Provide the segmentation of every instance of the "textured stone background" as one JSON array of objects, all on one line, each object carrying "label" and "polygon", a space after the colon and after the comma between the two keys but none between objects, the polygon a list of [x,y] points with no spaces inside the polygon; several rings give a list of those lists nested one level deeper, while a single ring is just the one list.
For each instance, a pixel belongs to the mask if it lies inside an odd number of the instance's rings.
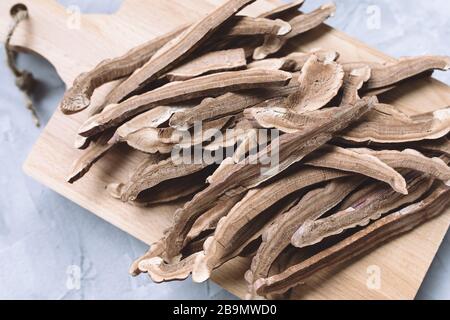
[{"label": "textured stone background", "polygon": [[[126,272],[133,259],[146,250],[146,246],[142,243],[30,179],[22,173],[21,166],[41,130],[33,127],[28,111],[23,106],[23,98],[13,85],[14,79],[4,64],[0,64],[0,171],[0,298],[39,299],[234,299],[231,295],[213,284],[194,285],[189,281],[159,285],[152,284],[146,277],[130,278]],[[420,0],[375,0],[369,1],[337,0],[338,15],[330,20],[330,24],[389,54],[396,56],[433,53],[450,55],[450,3],[445,0],[430,1]],[[40,82],[33,96],[44,124],[54,111],[64,91],[64,86],[50,65],[39,58],[20,55],[20,66],[32,70]],[[417,298],[422,299],[450,299],[450,236],[447,236]],[[113,13],[120,6],[121,0],[96,1],[92,0],[59,0],[65,5],[78,5],[83,12]],[[309,11],[326,1],[308,0],[304,10]],[[450,74],[436,73],[436,77],[450,84]],[[6,59],[2,50],[0,60]]]}]

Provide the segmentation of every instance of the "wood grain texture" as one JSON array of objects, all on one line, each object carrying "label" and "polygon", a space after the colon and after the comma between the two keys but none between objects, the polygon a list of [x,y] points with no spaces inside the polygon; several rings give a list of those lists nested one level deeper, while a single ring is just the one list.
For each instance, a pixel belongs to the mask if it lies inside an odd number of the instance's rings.
[{"label": "wood grain texture", "polygon": [[[220,4],[223,0],[125,0],[118,13],[112,16],[98,15],[82,15],[80,29],[67,28],[71,18],[65,10],[53,0],[24,0],[30,11],[30,20],[21,26],[11,42],[18,48],[42,55],[52,63],[65,83],[69,85],[80,72],[87,71],[103,59],[120,55],[132,47],[184,23],[193,21]],[[146,209],[132,207],[109,197],[104,189],[108,183],[119,180],[126,180],[127,170],[138,162],[142,155],[122,147],[110,153],[79,183],[71,186],[64,181],[78,152],[72,147],[77,128],[87,116],[86,111],[76,116],[67,117],[56,111],[32,151],[24,166],[25,172],[47,186],[137,238],[149,244],[160,238],[170,224],[176,205],[158,206]],[[447,213],[406,235],[393,241],[363,257],[319,273],[304,285],[294,291],[293,298],[302,299],[413,299],[417,292],[450,224],[450,209]],[[327,26],[322,26],[290,44],[292,49],[310,49],[318,47],[340,51],[342,61],[367,60],[381,62],[393,59]],[[381,101],[394,104],[409,114],[428,111],[450,105],[450,88],[433,79],[417,81],[384,96]],[[213,280],[237,296],[244,297],[246,289],[243,273],[249,268],[250,260],[239,258],[228,263],[213,274]],[[0,5],[0,32],[4,32],[9,22],[9,9],[17,1],[1,0]],[[381,288],[373,291],[367,287],[371,265],[381,269]],[[275,0],[260,0],[245,11],[254,15],[273,7]],[[105,86],[94,94],[93,105],[99,102],[109,86]]]}]

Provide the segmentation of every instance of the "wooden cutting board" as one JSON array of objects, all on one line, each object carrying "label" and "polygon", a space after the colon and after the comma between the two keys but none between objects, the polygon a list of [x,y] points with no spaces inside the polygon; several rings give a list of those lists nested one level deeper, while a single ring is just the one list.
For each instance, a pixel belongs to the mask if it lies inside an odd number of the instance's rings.
[{"label": "wooden cutting board", "polygon": [[[76,10],[67,11],[53,0],[22,0],[30,12],[30,20],[21,26],[13,39],[13,44],[20,49],[37,53],[49,60],[68,86],[80,72],[88,70],[104,59],[122,54],[132,47],[186,22],[193,21],[220,4],[223,0],[125,0],[119,11],[113,15],[77,15]],[[80,153],[72,147],[76,129],[86,117],[85,113],[67,118],[57,110],[34,147],[24,166],[25,172],[47,186],[137,238],[149,244],[160,238],[165,228],[169,226],[175,207],[168,205],[145,209],[132,207],[110,198],[103,189],[109,182],[126,180],[128,169],[136,164],[140,156],[122,149],[108,155],[81,181],[73,186],[66,183],[65,178],[73,161]],[[393,241],[363,257],[320,273],[295,291],[293,297],[300,299],[413,299],[417,292],[450,224],[450,209],[447,213],[406,235]],[[322,26],[297,40],[293,46],[300,50],[320,47],[339,50],[343,61],[367,60],[380,62],[393,59],[327,26]],[[408,85],[408,90],[402,88],[384,97],[383,101],[392,103],[408,113],[424,112],[450,105],[450,88],[432,79],[425,79]],[[221,268],[213,274],[213,280],[232,293],[243,298],[247,287],[242,276],[249,266],[248,259],[236,259]],[[1,0],[0,5],[0,30],[4,33],[10,20],[9,11],[15,0]],[[253,15],[273,7],[276,0],[260,0],[255,4],[245,11]],[[102,98],[108,88],[102,88],[96,95],[94,102]]]}]

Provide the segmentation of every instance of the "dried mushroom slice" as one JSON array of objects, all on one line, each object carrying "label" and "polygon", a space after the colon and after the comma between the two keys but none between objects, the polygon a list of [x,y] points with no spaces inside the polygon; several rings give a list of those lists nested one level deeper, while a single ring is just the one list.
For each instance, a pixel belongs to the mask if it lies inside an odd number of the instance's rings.
[{"label": "dried mushroom slice", "polygon": [[[327,122],[298,134],[287,134],[280,137],[269,146],[254,156],[249,157],[247,165],[244,163],[226,167],[222,178],[197,195],[182,208],[176,211],[173,224],[169,230],[165,239],[166,249],[165,258],[169,260],[177,256],[182,248],[185,238],[196,219],[215,204],[215,200],[225,193],[241,193],[257,186],[284,171],[295,163],[301,161],[305,156],[328,142],[336,132],[340,131],[354,121],[358,119],[372,108],[377,99],[362,99],[354,106],[341,107]],[[262,164],[273,151],[277,156],[277,166],[268,168],[265,172],[260,171],[264,168]]]},{"label": "dried mushroom slice", "polygon": [[79,134],[83,136],[92,136],[108,128],[114,127],[137,115],[162,104],[170,104],[202,97],[233,91],[271,86],[284,86],[291,80],[291,74],[283,71],[267,70],[256,70],[247,70],[226,72],[204,76],[181,82],[174,82],[144,94],[136,96],[127,100],[113,108],[108,107],[101,113],[90,118],[83,124],[79,130]]},{"label": "dried mushroom slice", "polygon": [[359,91],[363,86],[371,77],[371,71],[370,66],[366,65],[359,68],[354,69],[345,73],[343,88],[343,94],[341,102],[341,105],[353,104],[360,99]]},{"label": "dried mushroom slice", "polygon": [[442,138],[450,132],[450,108],[440,110],[423,115],[419,118],[414,119],[402,113],[392,106],[384,104],[379,104],[371,112],[366,114],[361,121],[343,132],[342,137],[346,140],[360,143],[365,142],[388,143],[399,143],[414,142],[424,140],[430,140]]},{"label": "dried mushroom slice", "polygon": [[370,155],[377,158],[384,163],[393,168],[401,168],[408,169],[428,174],[428,175],[444,182],[445,184],[450,185],[450,168],[441,158],[430,158],[415,150],[410,149],[402,150],[404,151],[388,150],[376,151],[364,148],[351,149],[350,151],[365,155]]},{"label": "dried mushroom slice", "polygon": [[345,262],[354,257],[358,256],[378,247],[387,241],[400,235],[410,231],[444,212],[448,207],[450,203],[450,191],[448,188],[438,187],[429,195],[423,200],[386,216],[370,225],[366,228],[352,235],[333,246],[322,251],[310,258],[300,263],[289,268],[280,274],[267,278],[257,280],[254,286],[254,290],[261,296],[265,296],[269,294],[282,293],[300,284],[319,271],[328,267]]},{"label": "dried mushroom slice", "polygon": [[406,182],[402,175],[392,168],[398,168],[398,161],[394,167],[390,166],[393,162],[388,164],[375,155],[355,151],[334,146],[327,145],[310,155],[304,162],[309,165],[346,171],[360,174],[388,184],[397,192],[406,195],[408,191],[406,186]]},{"label": "dried mushroom slice", "polygon": [[138,265],[140,272],[148,273],[152,280],[156,283],[160,283],[165,281],[182,280],[186,279],[192,271],[193,266],[196,258],[200,253],[194,253],[188,257],[178,262],[171,264],[166,264],[161,258],[157,257],[150,258],[141,260]]},{"label": "dried mushroom slice", "polygon": [[428,71],[437,69],[445,71],[450,69],[450,57],[440,56],[422,56],[418,57],[410,57],[402,58],[395,62],[372,68],[372,75],[366,86],[366,89],[373,89],[386,87]]},{"label": "dried mushroom slice", "polygon": [[343,231],[354,228],[358,226],[367,226],[372,220],[377,220],[384,214],[401,207],[401,206],[415,202],[429,190],[434,180],[423,175],[411,174],[410,172],[408,180],[407,178],[409,194],[405,196],[388,189],[384,186],[380,185],[378,189],[369,194],[363,195],[364,197],[347,209],[339,212],[329,217],[314,221],[306,221],[297,231],[292,238],[291,243],[296,247],[301,248],[313,245],[319,243],[325,238],[342,233]]},{"label": "dried mushroom slice", "polygon": [[214,236],[208,240],[208,246],[205,245],[204,251],[204,256],[199,257],[193,275],[194,281],[202,282],[208,279],[213,269],[217,267],[222,258],[242,245],[243,237],[239,236],[249,228],[253,228],[254,221],[256,220],[270,208],[283,199],[296,192],[303,189],[316,184],[338,178],[346,175],[345,173],[334,170],[303,168],[267,186],[249,191],[245,197],[238,203],[233,208],[228,215],[223,218],[217,226]]},{"label": "dried mushroom slice", "polygon": [[266,36],[263,45],[255,50],[253,57],[256,60],[264,59],[268,56],[277,52],[285,45],[288,40],[313,29],[320,25],[337,11],[335,4],[326,4],[312,12],[307,14],[301,14],[288,21],[292,28],[291,32],[284,36]]},{"label": "dried mushroom slice", "polygon": [[280,19],[255,18],[246,16],[233,16],[230,20],[218,33],[225,34],[228,36],[247,36],[266,35],[283,36],[289,33],[292,29],[289,23]]},{"label": "dried mushroom slice", "polygon": [[213,33],[240,10],[256,0],[229,0],[196,23],[191,26],[174,39],[161,48],[146,64],[117,88],[113,92],[108,103],[117,103],[121,101],[136,90],[142,87],[161,76],[166,72],[178,64],[210,37]]},{"label": "dried mushroom slice", "polygon": [[450,140],[446,137],[443,138],[438,140],[434,140],[422,141],[418,147],[423,150],[428,151],[434,152],[450,156]]},{"label": "dried mushroom slice", "polygon": [[267,99],[289,95],[296,91],[298,87],[298,83],[295,76],[286,86],[274,89],[264,89],[250,90],[227,93],[215,98],[207,98],[203,100],[201,104],[195,107],[176,114],[170,119],[170,126],[182,130],[186,130],[195,125],[195,123],[207,120],[213,120],[224,116],[236,114],[250,107],[257,105]]},{"label": "dried mushroom slice", "polygon": [[65,94],[60,106],[61,111],[66,114],[71,114],[79,112],[87,108],[90,104],[91,97],[95,89],[109,82],[129,76],[136,70],[148,62],[155,53],[172,39],[182,33],[188,26],[182,26],[162,36],[151,40],[146,43],[131,50],[124,55],[120,57],[103,61],[91,71],[82,74],[76,78],[72,86]]},{"label": "dried mushroom slice", "polygon": [[298,113],[317,110],[322,108],[336,96],[342,86],[345,73],[344,72],[342,66],[333,61],[328,61],[322,62],[316,55],[312,55],[305,64],[299,79],[300,86],[297,92],[288,97],[286,107]]},{"label": "dried mushroom slice", "polygon": [[76,160],[72,166],[71,171],[66,181],[72,184],[80,179],[91,169],[94,164],[98,161],[109,151],[114,147],[114,144],[109,144],[108,141],[111,138],[112,134],[110,131],[106,131],[99,137],[97,141],[91,143],[87,150],[85,150],[81,156]]},{"label": "dried mushroom slice", "polygon": [[246,67],[247,63],[244,50],[240,48],[238,49],[234,49],[209,52],[202,55],[170,71],[164,76],[170,81],[182,81],[191,79],[203,75],[213,73],[242,69]]},{"label": "dried mushroom slice", "polygon": [[259,16],[260,18],[275,19],[279,18],[283,18],[284,15],[292,13],[292,12],[297,13],[302,5],[304,4],[305,0],[295,0],[288,3],[280,6],[274,9],[264,13]]},{"label": "dried mushroom slice", "polygon": [[161,256],[163,254],[164,250],[164,245],[162,241],[159,241],[153,244],[152,244],[150,248],[147,253],[132,263],[131,268],[130,266],[129,272],[132,276],[136,276],[140,274],[141,274],[141,272],[139,268],[139,263],[142,261],[150,259]]},{"label": "dried mushroom slice", "polygon": [[319,218],[337,205],[365,180],[360,177],[349,178],[345,177],[330,182],[324,187],[313,190],[306,194],[295,207],[290,210],[273,221],[271,225],[265,232],[262,238],[262,242],[257,252],[252,261],[251,268],[246,274],[245,277],[249,285],[251,297],[255,297],[255,293],[252,287],[254,282],[259,279],[268,277],[271,267],[281,253],[289,246],[291,238],[298,229],[305,221],[309,220],[313,221]]},{"label": "dried mushroom slice", "polygon": [[207,167],[207,164],[203,163],[197,164],[193,163],[185,164],[182,159],[174,160],[173,157],[161,161],[156,164],[148,165],[149,166],[144,165],[140,166],[123,188],[122,197],[121,197],[123,201],[133,201],[137,199],[140,193],[157,185],[165,181],[186,176],[200,171]]}]

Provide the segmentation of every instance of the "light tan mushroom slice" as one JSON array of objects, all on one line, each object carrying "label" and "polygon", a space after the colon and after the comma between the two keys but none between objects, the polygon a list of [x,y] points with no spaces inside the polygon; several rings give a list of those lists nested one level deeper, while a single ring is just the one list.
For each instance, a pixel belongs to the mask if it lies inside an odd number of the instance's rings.
[{"label": "light tan mushroom slice", "polygon": [[280,6],[274,9],[264,13],[259,16],[261,18],[275,19],[284,17],[283,16],[283,15],[288,14],[292,12],[298,12],[301,6],[304,4],[305,0],[294,0],[286,4]]},{"label": "light tan mushroom slice", "polygon": [[251,296],[254,297],[255,293],[252,289],[254,282],[259,279],[268,277],[272,265],[280,254],[290,245],[291,238],[298,229],[305,221],[309,220],[313,221],[319,218],[337,205],[363,182],[365,178],[357,177],[351,178],[345,177],[329,182],[325,187],[312,190],[303,197],[298,204],[289,211],[274,220],[270,227],[265,232],[262,238],[262,242],[257,252],[252,261],[251,268],[246,274],[245,277],[248,282]]},{"label": "light tan mushroom slice", "polygon": [[343,96],[341,102],[342,105],[353,104],[360,99],[359,91],[363,86],[371,77],[371,68],[367,65],[360,68],[353,69],[345,74],[343,88]]},{"label": "light tan mushroom slice", "polygon": [[161,283],[166,281],[181,280],[185,280],[189,276],[192,271],[193,266],[196,258],[200,253],[194,253],[188,257],[176,263],[170,264],[166,264],[161,258],[157,257],[150,258],[141,260],[138,265],[140,272],[148,273],[152,280],[156,283]]},{"label": "light tan mushroom slice", "polygon": [[267,70],[247,70],[226,72],[204,76],[181,82],[174,82],[144,94],[135,96],[112,108],[106,108],[103,112],[88,119],[78,131],[83,136],[91,136],[109,128],[116,126],[137,115],[162,104],[171,104],[207,96],[216,95],[226,92],[272,86],[285,86],[292,78],[291,74],[283,71]]},{"label": "light tan mushroom slice", "polygon": [[394,107],[383,104],[378,104],[374,110],[367,114],[361,121],[342,133],[342,137],[346,140],[360,143],[360,142],[393,143],[402,143],[438,139],[443,137],[450,132],[450,108],[440,110],[427,114],[415,119],[403,114]]},{"label": "light tan mushroom slice", "polygon": [[280,274],[264,279],[260,279],[256,281],[254,288],[257,293],[262,296],[277,293],[282,293],[294,287],[303,282],[319,271],[331,266],[345,262],[350,259],[370,251],[378,247],[389,240],[412,230],[442,213],[447,209],[450,203],[450,192],[449,188],[439,187],[423,200],[391,214],[375,222],[366,228],[354,234],[331,247],[324,250],[310,258],[300,263],[289,268]]},{"label": "light tan mushroom slice", "polygon": [[240,48],[238,49],[234,49],[209,52],[202,55],[168,72],[165,76],[169,81],[183,81],[207,74],[242,69],[246,67],[247,63],[244,50]]},{"label": "light tan mushroom slice", "polygon": [[291,243],[296,247],[300,248],[316,244],[331,236],[339,234],[346,230],[354,228],[358,226],[367,226],[372,220],[377,220],[384,214],[401,207],[401,206],[415,202],[429,190],[434,180],[422,174],[420,175],[410,173],[407,180],[409,194],[405,196],[388,189],[380,184],[379,188],[370,194],[366,194],[363,198],[347,209],[339,212],[329,217],[314,221],[306,221],[297,231],[292,238]]},{"label": "light tan mushroom slice", "polygon": [[218,33],[222,34],[226,34],[228,36],[249,36],[266,35],[283,36],[289,33],[292,29],[289,23],[280,19],[255,18],[246,16],[234,16],[227,23]]},{"label": "light tan mushroom slice", "polygon": [[303,67],[308,60],[312,55],[316,55],[320,61],[335,61],[339,56],[337,52],[317,49],[309,53],[295,52],[288,55],[284,57],[260,60],[254,61],[248,64],[248,69],[254,69],[256,68],[268,70],[280,70],[292,72],[296,72],[301,71]]},{"label": "light tan mushroom slice", "polygon": [[164,250],[164,243],[161,241],[155,242],[157,243],[152,244],[150,248],[147,253],[138,259],[134,261],[130,267],[129,272],[132,276],[137,276],[142,273],[141,272],[139,268],[139,263],[142,261],[150,259],[161,256],[163,254]]},{"label": "light tan mushroom slice", "polygon": [[[360,174],[388,184],[397,192],[407,195],[408,193],[406,182],[402,175],[395,170],[390,165],[395,163],[392,162],[388,164],[375,155],[355,151],[334,146],[326,145],[305,159],[305,164],[314,166],[341,170]],[[394,166],[394,168],[398,168],[398,166]]]},{"label": "light tan mushroom slice", "polygon": [[427,71],[434,70],[446,70],[450,69],[450,57],[440,56],[422,56],[418,57],[408,57],[399,59],[397,62],[390,63],[379,67],[372,68],[372,74],[370,79],[367,84],[366,89],[373,89],[385,87],[415,76]]},{"label": "light tan mushroom slice", "polygon": [[[165,242],[166,246],[165,259],[170,260],[177,256],[182,248],[185,238],[196,219],[203,213],[215,205],[215,201],[225,193],[242,193],[261,184],[284,171],[295,163],[300,161],[308,154],[319,148],[330,140],[336,132],[340,131],[354,121],[358,119],[372,108],[377,99],[371,98],[361,100],[354,106],[343,107],[329,118],[327,122],[297,134],[285,134],[276,139],[266,148],[254,156],[249,157],[246,162],[226,168],[222,178],[197,195],[183,207],[176,211],[173,224],[166,235]],[[277,161],[268,166],[262,165],[269,158],[274,159],[273,154]]]},{"label": "light tan mushroom slice", "polygon": [[219,118],[224,116],[236,114],[243,111],[245,109],[256,105],[267,99],[289,95],[296,91],[298,87],[298,83],[296,77],[294,76],[288,85],[275,89],[261,89],[227,93],[216,98],[207,98],[203,100],[201,104],[194,108],[192,108],[176,114],[170,119],[170,126],[182,130],[186,130],[195,125],[195,123]]},{"label": "light tan mushroom slice", "polygon": [[193,163],[189,164],[183,163],[182,159],[174,159],[172,156],[171,158],[163,160],[156,164],[148,165],[149,166],[144,165],[140,166],[123,188],[122,197],[122,201],[132,201],[136,200],[141,192],[156,186],[162,182],[190,175],[191,174],[196,173],[202,170],[208,166],[204,163],[198,164]]},{"label": "light tan mushroom slice", "polygon": [[130,94],[161,76],[166,72],[181,62],[191,53],[209,38],[213,35],[215,31],[225,23],[241,9],[255,1],[256,0],[229,0],[199,21],[191,26],[174,39],[161,48],[149,61],[117,88],[113,92],[108,103],[116,103],[120,102]]},{"label": "light tan mushroom slice", "polygon": [[225,131],[222,136],[222,139],[216,139],[210,143],[204,146],[204,150],[211,152],[230,147],[234,146],[245,140],[250,132],[254,131],[254,128],[252,124],[244,119],[237,122],[236,126]]},{"label": "light tan mushroom slice", "polygon": [[288,109],[293,110],[298,113],[317,110],[322,108],[336,96],[342,86],[345,73],[344,72],[342,66],[333,61],[321,62],[317,56],[312,55],[305,64],[299,79],[300,86],[298,91],[288,97],[286,105]]},{"label": "light tan mushroom slice", "polygon": [[212,139],[216,137],[220,134],[221,137],[222,133],[222,130],[227,128],[235,122],[235,117],[229,116],[218,119],[209,121],[203,123],[200,127],[194,126],[192,135],[190,134],[185,135],[184,132],[177,132],[182,138],[179,143],[180,148],[187,148],[191,146],[199,145]]},{"label": "light tan mushroom slice", "polygon": [[71,114],[79,112],[83,110],[89,106],[91,97],[95,89],[109,82],[131,75],[133,72],[147,63],[154,54],[172,39],[182,33],[188,26],[182,26],[162,36],[151,40],[131,50],[124,55],[120,57],[103,61],[91,71],[82,74],[76,78],[72,86],[65,94],[60,106],[63,113],[67,114]]},{"label": "light tan mushroom slice", "polygon": [[244,198],[238,203],[233,208],[219,223],[212,239],[208,240],[208,245],[205,244],[204,256],[199,258],[196,264],[198,269],[193,271],[194,281],[204,282],[209,277],[211,272],[228,252],[234,252],[241,244],[243,238],[239,235],[252,225],[256,219],[279,201],[296,192],[303,189],[316,184],[338,178],[346,175],[345,173],[334,170],[328,170],[316,169],[305,167],[265,187],[250,190]]},{"label": "light tan mushroom slice", "polygon": [[313,29],[320,25],[337,11],[335,4],[326,4],[312,12],[307,14],[301,14],[288,21],[292,28],[291,32],[284,36],[266,36],[263,45],[255,50],[253,57],[256,60],[264,59],[268,56],[277,52],[285,45],[288,40]]},{"label": "light tan mushroom slice", "polygon": [[445,184],[450,185],[450,168],[441,158],[430,158],[415,150],[407,149],[403,151],[387,150],[378,151],[362,148],[351,149],[351,151],[365,155],[369,155],[377,158],[384,163],[393,168],[400,168],[409,169],[425,173],[444,182]]},{"label": "light tan mushroom slice", "polygon": [[108,141],[111,138],[112,134],[110,131],[106,131],[99,137],[97,141],[90,143],[90,145],[82,154],[73,164],[69,175],[66,181],[72,184],[80,179],[91,169],[94,164],[98,161],[109,151],[116,145],[114,144],[109,144]]}]

